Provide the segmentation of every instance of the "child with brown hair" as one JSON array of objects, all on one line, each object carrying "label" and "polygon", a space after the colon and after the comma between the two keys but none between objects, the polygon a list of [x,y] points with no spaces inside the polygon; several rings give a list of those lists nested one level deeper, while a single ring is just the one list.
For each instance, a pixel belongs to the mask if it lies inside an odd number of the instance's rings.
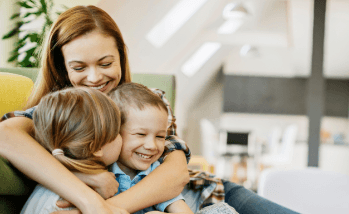
[{"label": "child with brown hair", "polygon": [[[116,179],[119,183],[119,189],[118,194],[123,192],[130,188],[139,182],[157,167],[161,164],[158,161],[164,150],[165,140],[167,134],[168,122],[168,110],[161,98],[146,87],[140,84],[134,83],[125,83],[109,93],[110,98],[116,103],[120,110],[121,116],[121,126],[120,133],[123,140],[123,146],[118,161],[111,166],[110,171],[116,175]],[[184,197],[180,195],[174,198],[136,212],[136,214],[142,214],[148,212],[161,213],[156,211],[172,213],[186,213],[191,214],[193,213],[184,201]],[[133,197],[129,200],[135,200]]]},{"label": "child with brown hair", "polygon": [[[42,98],[33,116],[34,126],[34,135],[36,140],[48,151],[67,168],[72,171],[90,174],[96,174],[107,170],[107,166],[112,164],[118,159],[122,145],[121,138],[119,134],[120,128],[120,113],[118,108],[113,101],[101,92],[96,90],[85,87],[74,87],[51,93]],[[23,214],[35,213],[46,214],[63,209],[56,207],[56,202],[60,197],[53,192],[39,184],[35,189],[27,201],[21,212]],[[120,213],[128,213],[124,210],[120,209]]]}]

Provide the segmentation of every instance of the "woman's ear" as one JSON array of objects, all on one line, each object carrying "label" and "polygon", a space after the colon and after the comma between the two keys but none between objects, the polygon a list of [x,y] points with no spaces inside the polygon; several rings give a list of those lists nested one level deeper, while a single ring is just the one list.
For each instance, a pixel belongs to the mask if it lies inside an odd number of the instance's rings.
[{"label": "woman's ear", "polygon": [[103,152],[102,149],[99,150],[93,153],[94,156],[98,157],[102,157],[103,156]]}]

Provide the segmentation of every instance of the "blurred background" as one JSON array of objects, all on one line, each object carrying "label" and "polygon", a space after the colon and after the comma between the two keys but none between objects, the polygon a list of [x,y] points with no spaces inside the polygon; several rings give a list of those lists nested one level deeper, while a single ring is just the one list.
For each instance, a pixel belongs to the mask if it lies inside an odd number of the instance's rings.
[{"label": "blurred background", "polygon": [[[327,0],[325,21],[320,19],[320,30],[314,29],[314,0],[136,0],[53,0],[48,2],[52,7],[52,11],[58,12],[77,5],[95,5],[107,11],[119,26],[129,51],[131,71],[137,73],[171,74],[176,76],[176,105],[174,106],[179,136],[186,141],[193,155],[190,168],[207,170],[222,177],[242,184],[251,189],[257,189],[258,176],[262,170],[273,167],[285,169],[300,169],[312,166],[349,175],[349,81],[349,39],[349,0]],[[25,13],[25,6],[20,7],[11,0],[0,0],[0,35],[6,35],[17,23],[9,18],[14,14],[20,12]],[[0,67],[14,67],[15,63],[7,62],[14,44],[24,36],[0,40]],[[28,32],[42,29],[43,20],[36,18],[30,24],[22,28]],[[325,40],[317,47],[313,47],[314,35],[322,36]],[[320,78],[314,79],[311,74],[318,71],[312,65],[320,67]],[[28,46],[22,47],[21,51],[30,50],[32,41]],[[309,100],[314,97],[320,99],[319,103]],[[321,57],[312,57],[314,53],[318,53]],[[311,136],[315,136],[315,141],[309,140]],[[312,111],[321,113],[312,116]],[[27,57],[23,53],[19,58]]]}]

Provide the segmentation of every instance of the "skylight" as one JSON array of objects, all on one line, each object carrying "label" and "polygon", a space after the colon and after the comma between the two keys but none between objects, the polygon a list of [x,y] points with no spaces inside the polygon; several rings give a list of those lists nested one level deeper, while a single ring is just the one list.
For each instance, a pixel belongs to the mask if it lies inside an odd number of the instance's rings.
[{"label": "skylight", "polygon": [[162,47],[176,31],[180,28],[190,19],[192,15],[196,13],[197,11],[207,0],[181,0],[172,8],[160,22],[156,24],[146,36],[147,40],[153,45],[158,48]]},{"label": "skylight", "polygon": [[212,42],[205,42],[191,57],[191,58],[184,63],[181,69],[181,70],[186,76],[190,77],[194,75],[205,63],[206,61],[212,57],[221,46],[221,44],[220,43]]},{"label": "skylight", "polygon": [[239,19],[230,19],[232,20],[228,20],[221,25],[218,29],[217,33],[220,34],[231,34],[235,32],[242,26],[243,22],[243,20]]}]

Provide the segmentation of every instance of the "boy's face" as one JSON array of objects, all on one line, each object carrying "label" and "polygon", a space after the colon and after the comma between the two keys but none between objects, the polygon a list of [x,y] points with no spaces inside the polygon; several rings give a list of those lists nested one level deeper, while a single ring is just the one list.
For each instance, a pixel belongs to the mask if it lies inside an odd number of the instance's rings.
[{"label": "boy's face", "polygon": [[128,110],[127,119],[126,123],[121,126],[121,134],[123,142],[121,153],[118,160],[118,164],[121,170],[130,176],[136,174],[138,170],[142,171],[148,169],[152,163],[159,159],[163,152],[164,151],[165,139],[167,131],[167,112],[156,107],[151,106],[147,106],[142,110],[133,108]]}]

